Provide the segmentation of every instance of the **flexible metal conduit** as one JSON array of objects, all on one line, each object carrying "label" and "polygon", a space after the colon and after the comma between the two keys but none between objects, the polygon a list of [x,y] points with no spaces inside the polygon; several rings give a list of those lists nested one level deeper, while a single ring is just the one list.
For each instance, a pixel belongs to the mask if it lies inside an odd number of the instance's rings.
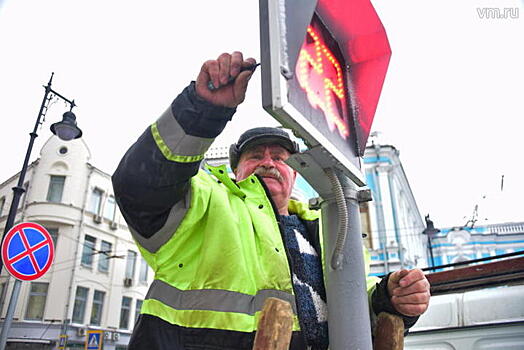
[{"label": "flexible metal conduit", "polygon": [[324,170],[332,185],[334,195],[338,211],[339,225],[335,246],[331,260],[331,266],[334,270],[338,270],[342,265],[344,255],[343,257],[342,251],[346,243],[348,227],[348,212],[343,190],[339,180],[331,167]]}]

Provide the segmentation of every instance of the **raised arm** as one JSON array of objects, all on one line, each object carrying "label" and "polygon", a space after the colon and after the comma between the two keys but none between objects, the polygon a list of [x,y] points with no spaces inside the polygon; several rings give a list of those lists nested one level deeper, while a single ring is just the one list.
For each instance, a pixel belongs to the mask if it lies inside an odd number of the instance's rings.
[{"label": "raised arm", "polygon": [[[164,227],[175,205],[183,206],[183,199],[188,195],[190,178],[196,174],[204,154],[232,117],[238,104],[243,102],[252,71],[241,71],[241,68],[256,64],[254,59],[244,60],[240,51],[232,54],[222,54],[215,60],[205,61],[196,80],[184,89],[160,118],[147,129],[125,154],[112,178],[116,199],[126,221],[134,234],[148,239]],[[208,86],[210,81],[217,88],[211,91]],[[231,84],[227,84],[230,78],[236,78]]]}]

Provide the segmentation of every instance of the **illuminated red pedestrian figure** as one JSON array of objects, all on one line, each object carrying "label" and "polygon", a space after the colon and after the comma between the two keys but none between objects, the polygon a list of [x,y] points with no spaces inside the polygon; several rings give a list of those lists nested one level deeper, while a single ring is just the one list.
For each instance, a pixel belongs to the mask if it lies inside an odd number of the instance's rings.
[{"label": "illuminated red pedestrian figure", "polygon": [[307,29],[307,36],[302,46],[296,68],[297,78],[301,87],[306,91],[307,97],[311,105],[322,110],[329,128],[333,132],[337,128],[340,135],[345,139],[349,137],[348,118],[348,111],[344,85],[343,71],[338,60],[332,52],[326,45],[322,36],[321,32],[310,25]]}]

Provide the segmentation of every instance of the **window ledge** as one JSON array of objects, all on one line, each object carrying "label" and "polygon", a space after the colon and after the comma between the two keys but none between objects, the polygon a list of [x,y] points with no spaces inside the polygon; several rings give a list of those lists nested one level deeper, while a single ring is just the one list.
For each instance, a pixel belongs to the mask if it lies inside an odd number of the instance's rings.
[{"label": "window ledge", "polygon": [[93,271],[93,269],[92,265],[86,265],[88,264],[81,263],[81,267],[91,271]]}]

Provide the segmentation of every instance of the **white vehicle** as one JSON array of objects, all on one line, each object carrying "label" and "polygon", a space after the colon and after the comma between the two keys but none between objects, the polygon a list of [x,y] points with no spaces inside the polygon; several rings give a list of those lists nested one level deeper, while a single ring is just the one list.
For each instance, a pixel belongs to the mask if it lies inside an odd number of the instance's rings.
[{"label": "white vehicle", "polygon": [[461,350],[479,349],[504,350],[519,350],[524,349],[524,256],[490,263],[479,264],[464,268],[433,273],[427,275],[432,285],[432,295],[429,309],[419,320],[404,340],[404,349]]}]

